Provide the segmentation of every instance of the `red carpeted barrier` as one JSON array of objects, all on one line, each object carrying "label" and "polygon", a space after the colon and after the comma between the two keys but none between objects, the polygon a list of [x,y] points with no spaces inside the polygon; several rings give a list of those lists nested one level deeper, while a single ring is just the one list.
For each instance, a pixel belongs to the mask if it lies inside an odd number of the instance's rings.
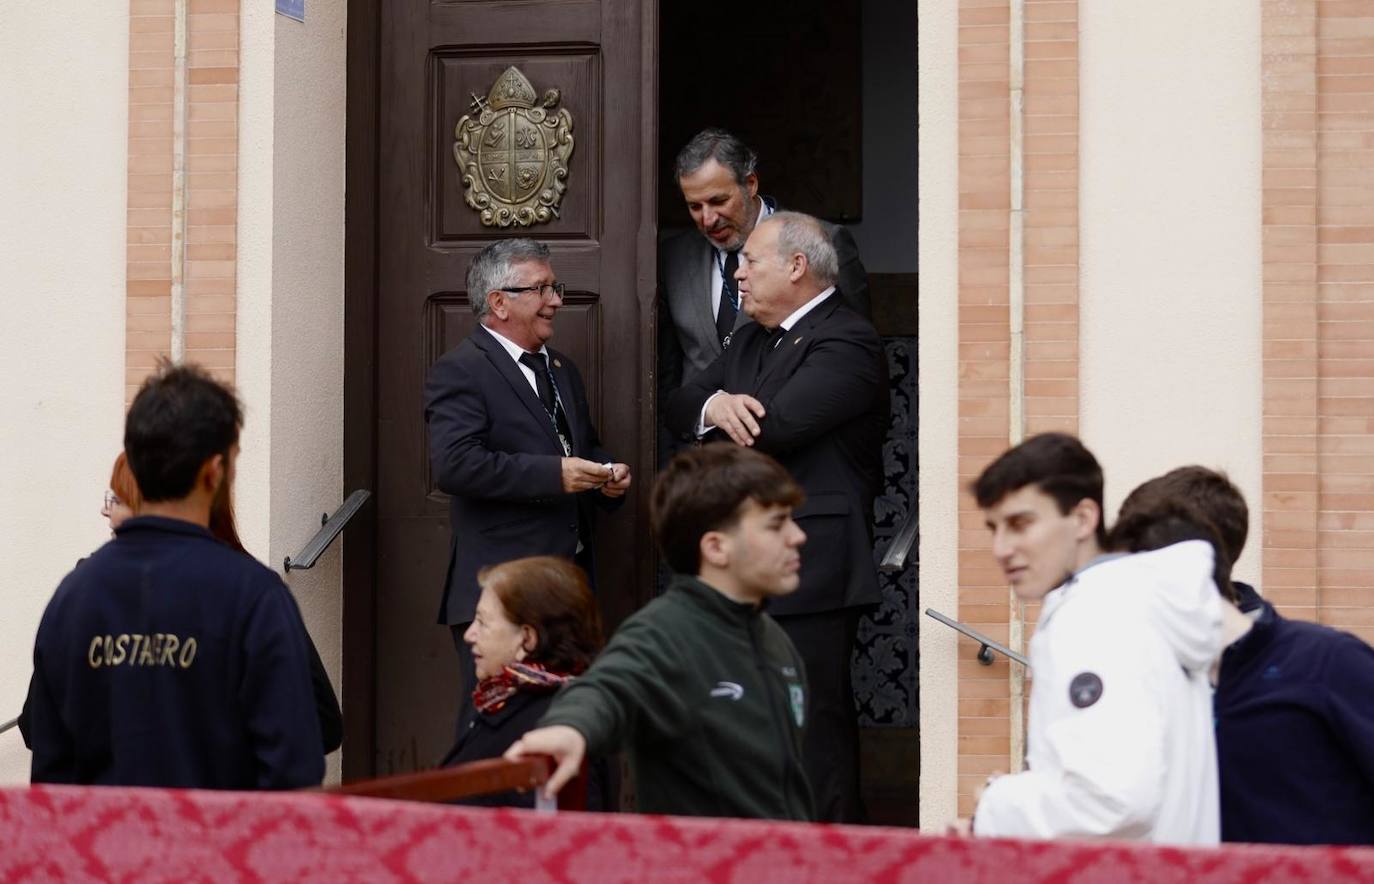
[{"label": "red carpeted barrier", "polygon": [[1113,843],[965,840],[926,836],[908,830],[644,816],[484,810],[318,794],[271,794],[86,787],[0,788],[0,882],[39,880],[208,881],[242,880],[542,882],[846,882],[1191,882],[1374,881],[1374,849],[1239,846],[1216,849],[1174,849]]}]

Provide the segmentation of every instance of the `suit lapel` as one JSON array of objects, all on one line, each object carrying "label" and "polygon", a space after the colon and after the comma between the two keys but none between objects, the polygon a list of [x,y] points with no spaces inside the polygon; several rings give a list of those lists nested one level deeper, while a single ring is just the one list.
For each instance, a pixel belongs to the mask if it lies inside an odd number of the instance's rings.
[{"label": "suit lapel", "polygon": [[[767,378],[776,372],[784,365],[793,366],[796,360],[795,354],[804,352],[806,344],[812,336],[817,326],[825,322],[840,302],[840,294],[837,290],[811,310],[789,330],[784,334],[771,355],[764,355],[755,385],[755,391],[759,390]],[[789,366],[788,373],[792,370]]]},{"label": "suit lapel", "polygon": [[524,405],[532,417],[547,433],[554,447],[561,452],[562,448],[553,425],[538,396],[519,367],[515,363],[500,342],[496,340],[488,330],[481,326],[472,333],[472,340],[484,353],[487,359],[510,386],[515,398]]},{"label": "suit lapel", "polygon": [[711,287],[716,254],[715,250],[705,238],[699,237],[702,251],[699,259],[692,262],[692,270],[686,291],[691,292],[695,305],[693,315],[699,327],[701,339],[708,341],[714,355],[718,357],[722,353],[716,333],[716,321],[712,306],[713,293]]}]

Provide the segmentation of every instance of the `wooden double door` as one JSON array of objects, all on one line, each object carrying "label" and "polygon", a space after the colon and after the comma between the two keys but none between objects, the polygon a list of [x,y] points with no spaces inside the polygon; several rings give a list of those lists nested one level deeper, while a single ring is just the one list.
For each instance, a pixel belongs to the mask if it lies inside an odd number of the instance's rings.
[{"label": "wooden double door", "polygon": [[[350,487],[372,487],[375,503],[348,533],[344,553],[344,697],[347,716],[346,777],[406,771],[434,764],[453,740],[457,701],[457,658],[449,629],[436,623],[449,546],[448,506],[430,476],[421,390],[430,365],[475,328],[464,276],[473,254],[493,239],[530,235],[551,247],[554,271],[569,291],[556,319],[553,345],[575,359],[586,381],[591,411],[607,448],[635,469],[636,483],[624,508],[600,521],[597,545],[599,598],[609,624],[636,608],[653,584],[654,559],[647,534],[647,488],[653,472],[653,316],[657,175],[656,3],[640,0],[350,0],[345,415],[345,478]],[[455,128],[462,117],[479,112],[494,83],[509,67],[517,67],[542,100],[552,88],[572,118],[573,149],[557,218],[530,226],[487,226],[465,200],[464,170],[454,156]]]}]

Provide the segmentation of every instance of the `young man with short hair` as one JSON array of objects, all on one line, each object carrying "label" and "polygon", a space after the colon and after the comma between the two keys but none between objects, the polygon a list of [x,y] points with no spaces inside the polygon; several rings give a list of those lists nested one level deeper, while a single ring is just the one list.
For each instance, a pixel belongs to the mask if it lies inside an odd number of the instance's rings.
[{"label": "young man with short hair", "polygon": [[973,490],[992,536],[992,549],[1014,592],[1022,601],[1043,601],[1030,649],[1033,677],[1029,710],[1028,771],[992,778],[981,793],[971,825],[975,835],[1038,838],[1098,836],[1183,844],[1215,843],[1218,836],[1216,772],[1207,669],[1220,649],[1220,601],[1212,580],[1213,556],[1210,544],[1195,541],[1128,557],[1104,555],[1102,470],[1093,456],[1075,437],[1052,432],[1031,438],[1000,456],[974,481]]},{"label": "young man with short hair", "polygon": [[802,765],[802,736],[809,702],[803,661],[782,629],[762,610],[766,601],[793,592],[798,585],[803,532],[792,519],[792,510],[802,502],[801,490],[776,460],[731,443],[716,443],[678,453],[655,483],[651,503],[651,524],[656,541],[675,573],[667,592],[626,620],[590,669],[560,692],[537,729],[525,734],[505,756],[552,755],[559,764],[546,789],[553,795],[577,772],[584,758],[628,749],[641,812],[685,815],[810,820],[813,814],[811,791]]},{"label": "young man with short hair", "polygon": [[215,538],[208,529],[212,503],[232,479],[243,413],[233,393],[196,367],[163,365],[141,387],[127,415],[124,446],[144,501],[139,514],[115,529],[115,538],[82,562],[62,581],[41,620],[36,638],[29,701],[33,782],[233,789],[282,789],[318,785],[324,774],[322,743],[311,686],[308,641],[300,613],[287,588],[273,572]]},{"label": "young man with short hair", "polygon": [[[1239,607],[1249,616],[1229,615],[1214,699],[1220,790],[1221,836],[1223,841],[1310,844],[1374,844],[1374,649],[1354,635],[1317,624],[1286,619],[1245,584],[1235,582]],[[1230,566],[1245,546],[1249,514],[1243,495],[1223,474],[1200,466],[1185,466],[1140,485],[1122,505],[1120,521],[1157,511],[1174,501],[1186,501],[1216,525]]]}]

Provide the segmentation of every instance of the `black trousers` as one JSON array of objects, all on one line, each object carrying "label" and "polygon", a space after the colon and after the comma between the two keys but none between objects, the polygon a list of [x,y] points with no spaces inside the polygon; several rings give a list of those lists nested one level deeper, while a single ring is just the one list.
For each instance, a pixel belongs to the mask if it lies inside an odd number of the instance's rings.
[{"label": "black trousers", "polygon": [[806,666],[809,691],[803,750],[803,761],[815,800],[816,820],[822,822],[863,823],[866,817],[860,792],[858,724],[850,668],[860,614],[855,608],[812,614],[775,616],[798,650]]}]

